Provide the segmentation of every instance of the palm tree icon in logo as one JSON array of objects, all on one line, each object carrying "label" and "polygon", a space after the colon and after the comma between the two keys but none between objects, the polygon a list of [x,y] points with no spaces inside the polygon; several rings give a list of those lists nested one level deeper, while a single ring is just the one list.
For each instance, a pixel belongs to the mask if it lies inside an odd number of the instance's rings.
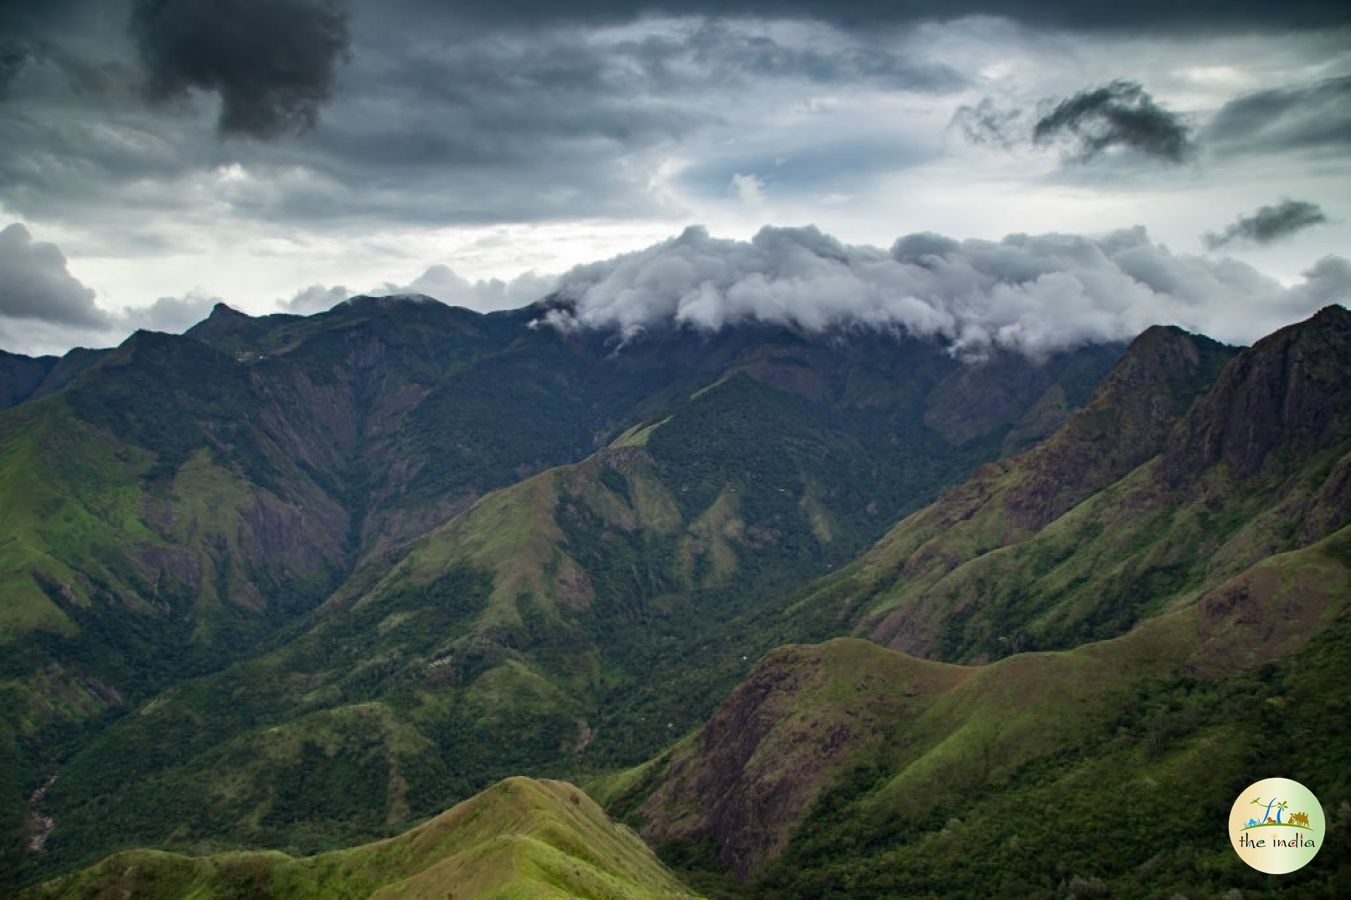
[{"label": "palm tree icon in logo", "polygon": [[[1266,808],[1263,814],[1263,818],[1260,822],[1254,819],[1250,819],[1247,825],[1250,826],[1272,821],[1270,815],[1272,807],[1276,806],[1276,813],[1275,824],[1282,824],[1281,818],[1281,814],[1288,806],[1288,801],[1278,801],[1274,797],[1271,801],[1267,803]],[[1253,804],[1260,805],[1262,802],[1260,797],[1252,800],[1250,805]]]}]

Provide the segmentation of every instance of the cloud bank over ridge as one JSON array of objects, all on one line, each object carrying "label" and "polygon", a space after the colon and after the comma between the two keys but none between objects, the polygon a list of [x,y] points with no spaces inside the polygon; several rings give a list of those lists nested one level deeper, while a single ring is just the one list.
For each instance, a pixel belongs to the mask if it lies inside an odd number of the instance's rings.
[{"label": "cloud bank over ridge", "polygon": [[745,321],[791,325],[813,333],[855,327],[894,329],[947,341],[958,356],[980,356],[998,347],[1037,357],[1094,341],[1128,340],[1152,324],[1174,324],[1230,342],[1245,343],[1351,295],[1351,262],[1333,255],[1320,260],[1294,285],[1286,286],[1238,260],[1171,253],[1139,227],[1096,237],[1062,234],[1010,235],[999,241],[958,240],[931,233],[912,234],[897,240],[890,250],[844,244],[814,228],[764,228],[748,242],[716,238],[694,226],[677,237],[644,250],[576,268],[560,279],[559,294],[572,308],[551,310],[542,321],[559,329],[615,329],[627,341],[639,339],[646,330],[669,325],[708,332]]}]

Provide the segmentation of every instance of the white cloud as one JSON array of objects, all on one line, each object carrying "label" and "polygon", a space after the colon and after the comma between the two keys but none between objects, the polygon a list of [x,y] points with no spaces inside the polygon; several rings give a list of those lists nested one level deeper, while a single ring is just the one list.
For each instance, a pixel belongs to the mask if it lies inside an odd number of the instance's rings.
[{"label": "white cloud", "polygon": [[281,301],[280,306],[286,312],[307,315],[312,313],[325,311],[353,296],[345,286],[337,286],[327,287],[315,284],[300,291],[288,301]]},{"label": "white cloud", "polygon": [[214,306],[223,301],[219,297],[194,290],[181,297],[162,297],[147,306],[127,308],[118,314],[119,324],[123,330],[142,329],[174,333],[181,333],[207,317]]},{"label": "white cloud", "polygon": [[389,283],[371,293],[376,295],[414,293],[426,295],[450,305],[482,311],[522,307],[543,298],[553,290],[557,282],[556,276],[541,275],[534,272],[523,273],[508,281],[495,278],[470,281],[460,276],[442,263],[431,266],[409,284],[401,286]]},{"label": "white cloud", "polygon": [[848,246],[813,228],[764,228],[749,242],[714,238],[698,227],[648,249],[577,268],[560,279],[560,295],[576,302],[573,312],[554,311],[545,319],[558,327],[617,329],[628,338],[664,324],[709,331],[744,321],[790,324],[812,332],[851,327],[898,328],[915,335],[942,338],[960,355],[978,355],[995,346],[1036,356],[1093,341],[1126,340],[1155,323],[1175,324],[1231,342],[1249,343],[1272,329],[1346,297],[1351,288],[1351,264],[1337,256],[1320,261],[1295,287],[1286,287],[1236,259],[1173,254],[1138,227],[1095,238],[1068,234],[1011,235],[1000,241],[956,240],[927,233],[899,239],[888,252],[870,246]]}]

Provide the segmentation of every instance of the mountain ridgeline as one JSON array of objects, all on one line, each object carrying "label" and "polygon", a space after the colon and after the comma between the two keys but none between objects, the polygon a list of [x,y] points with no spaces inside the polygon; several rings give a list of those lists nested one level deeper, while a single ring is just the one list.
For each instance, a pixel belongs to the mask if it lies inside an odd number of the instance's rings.
[{"label": "mountain ridgeline", "polygon": [[[1328,811],[1351,810],[1348,710],[1329,699],[1344,668],[1351,561],[1351,313],[1333,306],[1242,351],[1175,328],[1152,327],[1128,346],[1087,346],[1035,362],[1009,353],[960,361],[939,344],[892,332],[809,333],[775,326],[653,330],[634,340],[537,324],[553,302],[487,316],[412,297],[356,299],[322,315],[249,317],[222,306],[184,335],[136,334],[119,348],[50,360],[0,359],[0,552],[0,754],[5,867],[23,885],[128,850],[59,884],[111,889],[150,869],[216,896],[248,872],[274,893],[300,895],[335,865],[514,774],[575,780],[698,890],[728,896],[860,896],[1238,889],[1250,897],[1272,889],[1209,836],[1206,822],[1252,779],[1258,731],[1302,742],[1287,774],[1315,787]],[[1294,879],[1314,896],[1351,878],[1332,847]],[[401,873],[381,854],[361,893],[437,868],[429,857]],[[137,847],[192,854],[228,848],[285,852],[238,859],[134,856]],[[1165,815],[1191,836],[1160,852],[1149,837]],[[633,882],[678,890],[645,867]],[[1112,797],[1129,789],[1142,798],[1123,811]]]},{"label": "mountain ridgeline", "polygon": [[[1351,887],[1350,712],[1341,685],[1351,660],[1351,313],[1333,307],[1222,362],[1231,352],[1175,331],[1154,328],[1134,342],[1091,401],[1037,448],[981,468],[972,479],[902,521],[853,565],[806,588],[789,610],[803,628],[868,636],[779,649],[765,658],[697,733],[639,769],[602,780],[593,790],[681,867],[732,873],[758,896],[1081,895],[1126,893],[1279,896],[1291,890],[1336,897]],[[1255,735],[1278,735],[1279,771],[1316,789],[1340,827],[1315,863],[1275,884],[1237,860],[1220,829],[1232,798],[1274,764]]]},{"label": "mountain ridgeline", "polygon": [[[0,751],[16,763],[3,805],[13,854],[32,831],[27,796],[60,771],[42,801],[59,825],[24,865],[87,857],[127,841],[190,848],[221,839],[314,852],[334,842],[379,836],[517,771],[569,771],[641,759],[697,720],[777,636],[732,625],[814,576],[843,565],[897,519],[1012,443],[1034,440],[1086,399],[1122,348],[1089,346],[1036,364],[1012,355],[963,364],[933,342],[869,331],[819,335],[753,324],[708,334],[673,328],[621,345],[612,334],[537,326],[545,306],[484,315],[406,296],[358,299],[316,316],[249,317],[223,306],[184,335],[137,332],[118,348],[7,367],[2,394],[22,400],[0,416],[0,575],[4,697]],[[350,807],[315,813],[354,764],[383,802],[349,791]],[[670,692],[668,679],[687,676],[708,688],[700,706]],[[198,824],[171,823],[164,804],[181,804]]]},{"label": "mountain ridgeline", "polygon": [[235,852],[198,858],[144,849],[115,854],[96,866],[21,893],[24,898],[119,895],[174,900],[187,896],[252,896],[358,898],[530,897],[534,898],[621,897],[637,900],[674,900],[691,896],[634,833],[609,821],[600,808],[576,788],[566,783],[517,777],[503,781],[405,833],[383,841],[300,859],[276,852]]}]

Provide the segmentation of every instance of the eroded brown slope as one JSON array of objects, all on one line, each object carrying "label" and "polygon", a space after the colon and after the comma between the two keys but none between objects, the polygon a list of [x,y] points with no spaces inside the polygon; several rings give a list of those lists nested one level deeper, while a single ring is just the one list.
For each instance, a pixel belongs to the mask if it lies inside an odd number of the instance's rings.
[{"label": "eroded brown slope", "polygon": [[1063,652],[1019,654],[984,666],[962,667],[922,660],[855,639],[781,648],[765,658],[696,735],[650,765],[635,790],[646,795],[638,810],[643,836],[658,847],[669,841],[704,843],[739,880],[755,877],[812,823],[820,799],[860,773],[868,794],[855,813],[877,821],[908,820],[920,833],[934,830],[926,819],[934,809],[962,808],[967,798],[998,789],[1024,767],[1093,744],[1132,707],[1145,687],[1180,678],[1219,679],[1252,671],[1297,652],[1351,606],[1351,529],[1351,525],[1311,547],[1269,558],[1241,576],[1206,594],[1196,606],[1148,621],[1124,636]]}]

